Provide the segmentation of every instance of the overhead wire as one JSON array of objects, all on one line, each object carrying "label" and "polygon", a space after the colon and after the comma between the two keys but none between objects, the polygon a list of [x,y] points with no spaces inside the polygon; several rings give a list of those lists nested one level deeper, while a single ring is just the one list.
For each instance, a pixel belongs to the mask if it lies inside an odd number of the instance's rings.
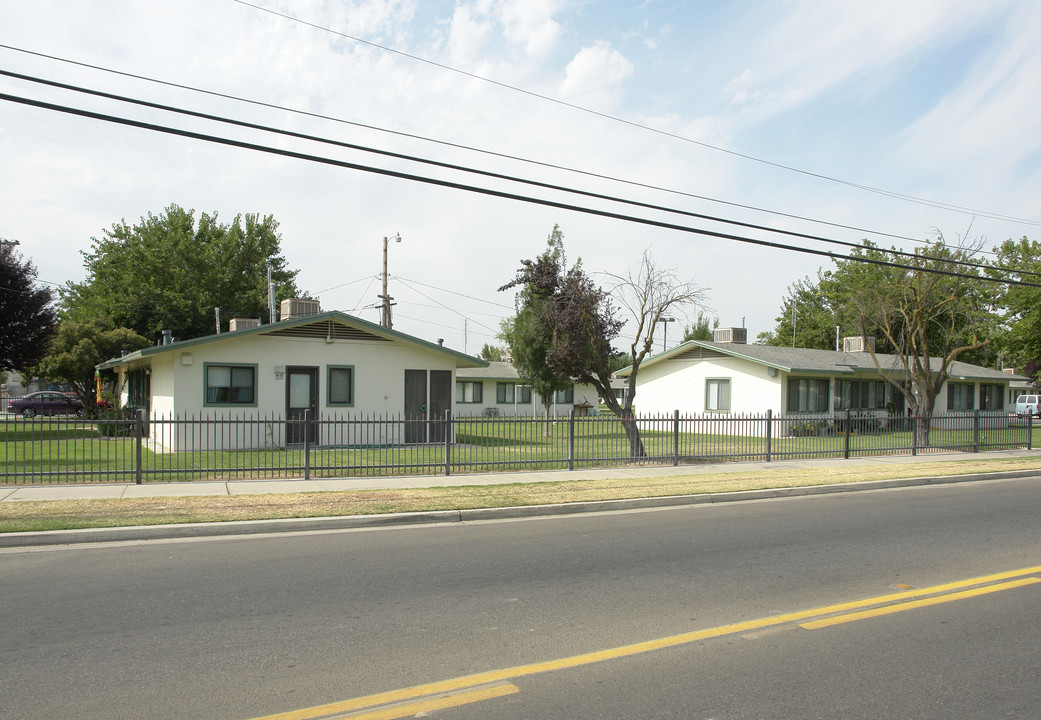
[{"label": "overhead wire", "polygon": [[[833,245],[861,249],[863,244],[829,238],[822,236],[752,223],[599,193],[474,168],[322,137],[231,118],[83,87],[0,69],[0,75],[37,84],[115,101],[235,126],[382,156],[490,178],[529,185],[543,189],[566,193],[714,222],[783,235]],[[892,249],[885,252],[901,257],[934,259],[959,266],[986,269],[986,265],[964,260],[931,257],[923,254]],[[1040,277],[1041,273],[1026,273]]]},{"label": "overhead wire", "polygon": [[409,133],[256,100],[104,67],[0,43],[0,48],[133,79],[266,108],[421,141],[490,156],[651,190],[805,222],[916,243],[923,241],[919,238],[808,217],[712,197],[556,164]]},{"label": "overhead wire", "polygon": [[345,33],[243,0],[233,0],[238,4],[362,44],[512,91],[608,120],[715,151],[783,170],[900,200],[925,206],[982,217],[1033,225],[1041,225],[1041,221],[1021,218],[930,200],[846,180],[732,150],[596,110],[441,63]]},{"label": "overhead wire", "polygon": [[136,120],[8,94],[0,92],[0,100],[145,130],[291,158],[436,186],[538,205],[692,234],[829,258],[943,275],[1010,285],[1041,287],[1041,284],[977,275],[972,275],[933,268],[918,267],[861,256],[851,256],[832,252],[682,225],[583,206],[408,173],[268,146]]},{"label": "overhead wire", "polygon": [[449,307],[412,286],[399,277],[397,280],[414,292],[435,303],[444,309],[454,313],[465,319],[478,325],[494,333],[496,332],[496,330],[454,309]]}]

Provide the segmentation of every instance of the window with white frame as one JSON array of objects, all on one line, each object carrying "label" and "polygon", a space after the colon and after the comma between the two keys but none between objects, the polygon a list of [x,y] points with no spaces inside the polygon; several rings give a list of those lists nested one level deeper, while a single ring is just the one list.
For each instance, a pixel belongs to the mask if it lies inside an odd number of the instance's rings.
[{"label": "window with white frame", "polygon": [[532,388],[529,386],[518,386],[516,389],[516,398],[518,403],[525,404],[530,404],[532,401]]},{"label": "window with white frame", "polygon": [[710,378],[706,380],[705,409],[708,412],[730,413],[731,380],[728,378]]},{"label": "window with white frame", "polygon": [[555,398],[556,403],[561,404],[571,404],[574,400],[574,387],[571,386],[564,390],[557,391]]}]

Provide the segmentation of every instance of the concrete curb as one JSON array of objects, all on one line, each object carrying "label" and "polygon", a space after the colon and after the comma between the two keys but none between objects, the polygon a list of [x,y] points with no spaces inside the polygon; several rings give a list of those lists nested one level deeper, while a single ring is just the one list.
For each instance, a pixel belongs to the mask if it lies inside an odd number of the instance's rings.
[{"label": "concrete curb", "polygon": [[49,546],[112,542],[250,535],[462,522],[541,517],[770,499],[931,485],[1041,477],[1041,470],[1023,470],[946,476],[905,478],[852,483],[701,494],[525,506],[332,517],[198,523],[13,533],[0,533],[0,548]]}]

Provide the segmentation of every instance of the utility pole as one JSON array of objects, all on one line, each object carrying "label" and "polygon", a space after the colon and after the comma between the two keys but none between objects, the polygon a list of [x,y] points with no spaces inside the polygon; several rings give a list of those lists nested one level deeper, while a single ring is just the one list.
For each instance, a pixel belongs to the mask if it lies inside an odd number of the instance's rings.
[{"label": "utility pole", "polygon": [[386,328],[392,329],[391,309],[393,299],[388,292],[388,248],[389,240],[394,239],[397,243],[401,242],[400,232],[395,235],[391,238],[383,237],[383,249],[382,294],[378,296],[382,299],[382,314],[381,325]]},{"label": "utility pole", "polygon": [[267,265],[268,304],[269,302],[269,323],[274,324],[276,321],[276,306],[275,308],[276,298],[275,287],[272,281],[272,268],[270,262]]}]

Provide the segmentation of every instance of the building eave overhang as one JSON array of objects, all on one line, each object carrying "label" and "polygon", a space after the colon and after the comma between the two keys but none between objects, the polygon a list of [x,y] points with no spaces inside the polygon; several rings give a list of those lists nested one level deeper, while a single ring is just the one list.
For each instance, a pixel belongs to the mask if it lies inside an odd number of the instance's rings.
[{"label": "building eave overhang", "polygon": [[383,340],[403,342],[417,346],[428,351],[447,356],[455,360],[457,367],[487,367],[489,362],[407,334],[387,328],[339,311],[326,311],[318,314],[278,322],[161,345],[152,346],[97,364],[97,370],[105,370],[127,365],[162,353],[185,350],[193,347],[255,335],[273,334],[283,331],[313,324],[335,322],[356,328]]}]

